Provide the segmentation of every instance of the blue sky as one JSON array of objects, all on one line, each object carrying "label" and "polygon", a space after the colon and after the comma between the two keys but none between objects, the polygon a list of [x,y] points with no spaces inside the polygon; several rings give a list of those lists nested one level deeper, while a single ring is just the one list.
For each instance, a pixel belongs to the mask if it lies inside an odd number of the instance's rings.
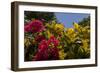
[{"label": "blue sky", "polygon": [[64,24],[65,27],[69,28],[73,26],[73,22],[79,23],[78,22],[83,20],[83,18],[85,18],[89,16],[91,14],[78,13],[62,13],[58,12],[56,13],[55,14],[55,15],[58,21],[59,22],[63,24]]}]

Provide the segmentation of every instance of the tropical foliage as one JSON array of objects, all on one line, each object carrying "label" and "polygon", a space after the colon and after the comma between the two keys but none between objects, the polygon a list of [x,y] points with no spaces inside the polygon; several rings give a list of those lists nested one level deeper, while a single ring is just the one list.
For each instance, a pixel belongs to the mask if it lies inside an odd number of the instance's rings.
[{"label": "tropical foliage", "polygon": [[[25,21],[30,20],[27,22],[25,22],[24,31],[25,35],[24,36],[24,40],[25,56],[25,61],[34,61],[51,60],[56,60],[73,59],[80,59],[89,58],[90,56],[90,27],[91,26],[87,25],[84,26],[74,22],[72,28],[68,28],[64,27],[65,26],[61,23],[57,23],[56,19],[52,19],[56,17],[49,18],[50,13],[48,16],[48,20],[44,21],[42,21],[46,19],[43,19],[37,18],[38,16],[36,18],[34,17],[30,17],[29,19],[28,17],[30,16],[28,15],[26,15],[25,18]],[[47,15],[44,14],[42,15],[43,17]],[[52,13],[51,15],[53,15]],[[27,20],[26,18],[27,18],[28,18]]]}]

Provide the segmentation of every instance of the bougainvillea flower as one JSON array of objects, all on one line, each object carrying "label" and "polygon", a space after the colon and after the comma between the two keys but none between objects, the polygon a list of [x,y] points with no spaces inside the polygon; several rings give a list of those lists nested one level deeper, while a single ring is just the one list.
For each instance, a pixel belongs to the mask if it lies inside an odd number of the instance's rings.
[{"label": "bougainvillea flower", "polygon": [[48,60],[48,51],[47,50],[43,50],[38,52],[37,52],[34,58],[33,57],[33,62],[34,60],[37,61],[44,60]]},{"label": "bougainvillea flower", "polygon": [[37,37],[36,35],[35,41],[40,42],[43,40],[45,40],[45,37],[42,35],[38,35]]},{"label": "bougainvillea flower", "polygon": [[[38,60],[39,61],[39,60],[49,60],[50,59],[50,60],[56,60],[56,59],[59,59],[59,52],[58,49],[56,47],[51,48],[49,47],[49,41],[50,41],[50,43],[55,42],[55,40],[54,37],[51,37],[51,39],[52,39],[51,41],[50,40],[48,41],[47,40],[42,40],[39,45],[39,43],[38,50],[34,58],[33,58],[33,60]],[[58,44],[56,40],[56,43],[55,43],[56,45]],[[52,40],[54,40],[52,41]]]},{"label": "bougainvillea flower", "polygon": [[58,46],[59,42],[59,40],[58,40],[53,36],[52,35],[48,41],[48,44],[51,45]]},{"label": "bougainvillea flower", "polygon": [[33,33],[36,32],[41,32],[44,28],[43,23],[42,22],[38,20],[35,20],[31,22],[30,25],[32,27],[32,31]]},{"label": "bougainvillea flower", "polygon": [[31,28],[29,24],[27,24],[29,23],[25,24],[24,29],[25,32],[30,32],[31,30]]},{"label": "bougainvillea flower", "polygon": [[37,54],[33,57],[33,61],[41,60],[41,54],[39,53],[35,53]]},{"label": "bougainvillea flower", "polygon": [[32,21],[26,25],[25,26],[24,30],[25,28],[25,32],[31,32],[35,33],[36,32],[40,32],[44,30],[44,27],[42,21],[38,20],[34,20]]},{"label": "bougainvillea flower", "polygon": [[46,40],[44,40],[40,42],[38,49],[38,51],[35,56],[33,60],[39,60],[37,61],[42,60],[47,60],[48,58],[48,45]]},{"label": "bougainvillea flower", "polygon": [[[49,40],[41,40],[40,44],[38,46],[38,50],[33,60],[39,60],[37,61],[42,60],[50,60],[48,59],[53,60],[59,59],[59,52],[57,47],[59,43],[59,41],[53,36],[51,36]],[[51,48],[50,46],[51,44]],[[43,37],[43,36],[42,35],[42,37]]]},{"label": "bougainvillea flower", "polygon": [[49,57],[51,60],[55,60],[59,59],[59,52],[58,48],[54,47],[55,48],[50,48],[49,51]]},{"label": "bougainvillea flower", "polygon": [[42,49],[46,50],[48,48],[48,44],[46,40],[42,40],[39,45],[38,47],[39,51],[44,50]]}]

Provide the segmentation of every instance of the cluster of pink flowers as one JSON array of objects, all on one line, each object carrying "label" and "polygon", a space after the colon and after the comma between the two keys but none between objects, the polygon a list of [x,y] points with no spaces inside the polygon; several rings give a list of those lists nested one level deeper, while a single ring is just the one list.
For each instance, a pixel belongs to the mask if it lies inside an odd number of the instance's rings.
[{"label": "cluster of pink flowers", "polygon": [[43,23],[39,20],[34,20],[30,22],[24,25],[26,26],[24,28],[25,32],[33,32],[34,33],[43,31],[45,28],[43,25]]},{"label": "cluster of pink flowers", "polygon": [[50,60],[48,59],[52,60],[56,60],[59,59],[59,55],[57,47],[59,43],[59,41],[53,36],[51,36],[49,40],[42,40],[38,46],[38,50],[34,58],[32,59],[35,60],[39,60],[37,61],[42,60]]},{"label": "cluster of pink flowers", "polygon": [[[59,43],[59,41],[53,36],[51,36],[48,40],[42,35],[37,35],[34,40],[38,43],[37,51],[35,55],[33,57],[33,61],[47,60],[55,60],[59,59],[59,51],[57,47]],[[31,32],[32,34],[41,32],[41,34],[44,29],[45,31],[45,27],[43,25],[42,21],[38,20],[34,20],[26,24],[25,25],[24,29],[26,33],[27,32]]]}]

